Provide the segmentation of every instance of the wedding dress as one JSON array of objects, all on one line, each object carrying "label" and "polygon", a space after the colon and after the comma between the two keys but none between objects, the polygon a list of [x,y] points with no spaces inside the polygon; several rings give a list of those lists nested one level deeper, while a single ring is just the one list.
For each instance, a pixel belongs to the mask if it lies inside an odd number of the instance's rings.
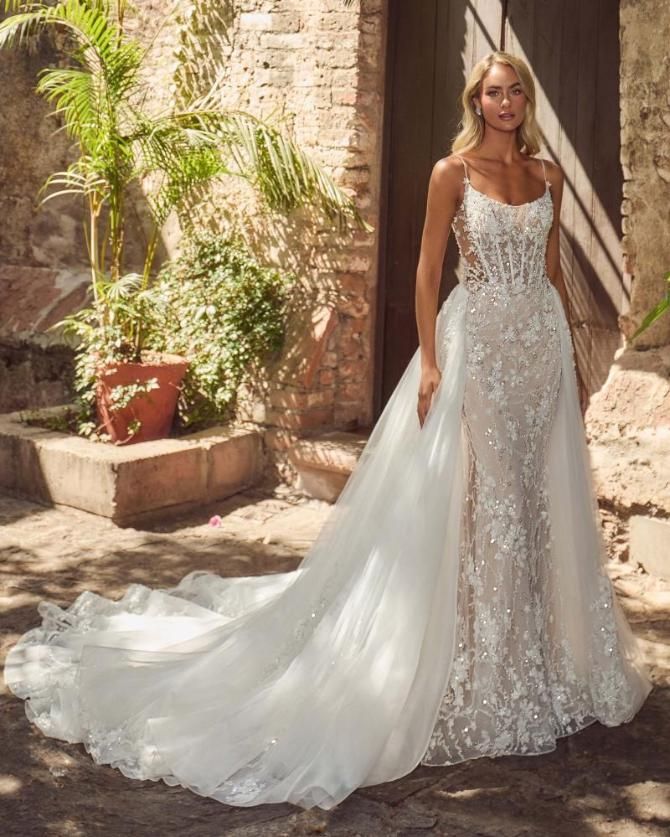
[{"label": "wedding dress", "polygon": [[44,623],[25,634],[9,652],[4,675],[10,690],[26,700],[27,715],[46,735],[83,744],[96,762],[114,766],[131,778],[161,780],[239,807],[285,801],[304,807],[332,808],[358,787],[394,780],[420,765],[447,765],[482,756],[544,753],[556,748],[556,740],[596,721],[611,727],[631,720],[651,691],[650,675],[604,568],[605,556],[576,385],[570,334],[558,293],[545,274],[545,250],[553,213],[549,181],[542,197],[521,205],[504,204],[474,189],[464,168],[464,197],[452,225],[466,271],[441,307],[436,320],[436,352],[442,377],[422,428],[416,414],[421,362],[417,349],[373,429],[357,465],[311,548],[295,571],[239,579],[191,572],[173,589],[152,589],[135,583],[117,603],[86,591],[66,610],[44,601],[38,608]]}]

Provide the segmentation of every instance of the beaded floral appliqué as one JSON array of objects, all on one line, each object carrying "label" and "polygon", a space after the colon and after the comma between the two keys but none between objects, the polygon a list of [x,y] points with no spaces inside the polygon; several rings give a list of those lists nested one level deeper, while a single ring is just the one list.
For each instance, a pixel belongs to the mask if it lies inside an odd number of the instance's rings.
[{"label": "beaded floral appliqu\u00e9", "polygon": [[458,599],[458,626],[451,672],[423,764],[444,765],[482,756],[553,751],[556,738],[586,726],[600,714],[616,716],[629,698],[618,654],[609,579],[603,575],[598,602],[593,602],[594,626],[604,658],[612,665],[600,665],[597,697],[579,672],[570,647],[554,623],[556,593],[551,581],[552,542],[545,469],[548,441],[559,394],[562,367],[560,333],[546,267],[546,245],[553,218],[553,203],[548,182],[543,196],[520,206],[503,204],[475,190],[465,176],[464,197],[452,224],[464,269],[462,282],[468,292],[465,320],[465,384],[462,415],[468,454],[469,477],[463,507]]}]

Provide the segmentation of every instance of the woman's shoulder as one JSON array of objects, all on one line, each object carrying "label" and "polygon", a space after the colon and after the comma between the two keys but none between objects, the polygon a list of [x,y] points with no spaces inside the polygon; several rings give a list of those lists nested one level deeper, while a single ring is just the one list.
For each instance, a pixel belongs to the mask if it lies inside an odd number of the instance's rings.
[{"label": "woman's shoulder", "polygon": [[467,158],[456,153],[452,153],[437,160],[433,167],[433,176],[443,180],[455,182],[461,180],[465,172],[464,161],[467,166]]},{"label": "woman's shoulder", "polygon": [[437,160],[433,165],[429,185],[429,193],[433,193],[442,204],[456,207],[462,198],[464,188],[463,183],[465,170],[463,164],[456,155],[451,154]]},{"label": "woman's shoulder", "polygon": [[546,173],[547,178],[552,185],[562,184],[564,180],[564,173],[560,165],[560,164],[542,157],[536,156],[535,159],[543,163]]},{"label": "woman's shoulder", "polygon": [[439,167],[439,169],[446,172],[463,169],[463,159],[467,161],[467,157],[458,153],[453,152],[441,158],[436,161],[435,167]]}]

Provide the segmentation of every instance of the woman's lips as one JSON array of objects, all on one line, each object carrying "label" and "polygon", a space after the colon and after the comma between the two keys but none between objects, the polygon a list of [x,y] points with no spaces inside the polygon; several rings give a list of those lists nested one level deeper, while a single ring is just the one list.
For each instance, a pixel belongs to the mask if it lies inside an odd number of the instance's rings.
[{"label": "woman's lips", "polygon": [[514,118],[514,114],[510,113],[502,113],[504,114],[499,114],[499,118],[505,120],[512,119]]}]

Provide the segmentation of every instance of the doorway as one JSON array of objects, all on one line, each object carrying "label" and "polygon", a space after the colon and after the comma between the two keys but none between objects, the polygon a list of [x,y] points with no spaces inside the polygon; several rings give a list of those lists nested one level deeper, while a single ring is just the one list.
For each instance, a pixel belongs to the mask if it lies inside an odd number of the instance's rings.
[{"label": "doorway", "polygon": [[[573,310],[573,328],[578,364],[591,394],[602,386],[621,338],[616,317],[627,308],[628,292],[621,279],[621,231],[622,174],[619,160],[620,146],[618,88],[619,48],[618,2],[585,3],[574,0],[547,0],[540,4],[522,0],[427,0],[417,3],[389,0],[382,177],[379,270],[375,349],[374,420],[378,418],[418,345],[414,303],[415,281],[430,173],[436,160],[448,154],[460,117],[460,95],[471,67],[487,53],[501,47],[526,59],[536,79],[537,111],[545,142],[539,155],[561,164],[566,178],[561,211],[561,263]],[[457,282],[458,257],[455,239],[450,235],[437,305],[441,304]]]}]

